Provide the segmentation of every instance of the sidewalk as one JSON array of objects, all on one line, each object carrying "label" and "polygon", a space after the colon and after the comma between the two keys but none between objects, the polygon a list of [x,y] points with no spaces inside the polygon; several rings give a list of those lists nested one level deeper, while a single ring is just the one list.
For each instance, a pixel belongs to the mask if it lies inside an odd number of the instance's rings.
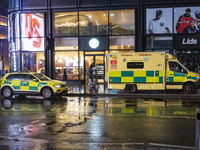
[{"label": "sidewalk", "polygon": [[86,84],[78,82],[67,82],[68,88],[69,88],[68,93],[66,96],[70,96],[85,97],[93,97],[91,96],[100,97],[121,97],[147,98],[161,98],[180,99],[191,99],[200,100],[200,95],[198,94],[186,94],[182,92],[184,91],[178,90],[165,91],[163,90],[159,91],[157,90],[151,91],[153,90],[147,91],[137,91],[137,93],[127,93],[123,90],[108,90],[105,86],[104,88],[104,84],[99,84],[99,88],[91,91],[89,91],[88,84]]}]

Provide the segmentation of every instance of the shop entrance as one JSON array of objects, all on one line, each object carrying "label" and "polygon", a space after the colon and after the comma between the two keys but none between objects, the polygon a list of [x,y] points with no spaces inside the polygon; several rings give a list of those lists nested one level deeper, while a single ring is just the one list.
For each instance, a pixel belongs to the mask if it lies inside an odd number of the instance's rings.
[{"label": "shop entrance", "polygon": [[105,75],[104,70],[105,65],[104,64],[104,58],[105,60],[104,54],[85,54],[85,77],[84,75],[85,79],[85,82],[88,83],[88,71],[90,67],[91,64],[94,63],[94,65],[96,68],[97,72],[96,76],[98,84],[99,83],[104,83],[104,79]]}]

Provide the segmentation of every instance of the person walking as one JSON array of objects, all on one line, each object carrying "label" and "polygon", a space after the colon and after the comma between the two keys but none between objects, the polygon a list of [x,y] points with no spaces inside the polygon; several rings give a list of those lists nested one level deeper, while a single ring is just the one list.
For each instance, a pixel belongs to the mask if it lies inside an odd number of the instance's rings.
[{"label": "person walking", "polygon": [[91,90],[93,85],[93,72],[92,68],[94,67],[94,63],[92,63],[89,68],[88,72],[88,76],[89,84],[88,84],[89,86],[89,90]]}]

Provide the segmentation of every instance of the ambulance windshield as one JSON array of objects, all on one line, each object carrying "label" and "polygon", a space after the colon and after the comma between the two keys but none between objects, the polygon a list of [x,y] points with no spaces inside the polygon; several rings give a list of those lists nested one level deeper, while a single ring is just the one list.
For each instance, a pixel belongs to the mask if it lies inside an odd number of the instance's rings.
[{"label": "ambulance windshield", "polygon": [[42,81],[47,81],[52,80],[46,76],[42,74],[34,74],[36,77]]}]

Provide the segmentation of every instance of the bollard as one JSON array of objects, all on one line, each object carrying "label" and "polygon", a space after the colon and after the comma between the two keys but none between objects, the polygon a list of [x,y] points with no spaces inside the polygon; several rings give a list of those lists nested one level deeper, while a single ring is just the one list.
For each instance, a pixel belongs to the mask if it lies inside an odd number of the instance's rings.
[{"label": "bollard", "polygon": [[197,115],[196,128],[196,145],[195,143],[196,150],[200,150],[200,108],[198,108],[197,111]]}]

